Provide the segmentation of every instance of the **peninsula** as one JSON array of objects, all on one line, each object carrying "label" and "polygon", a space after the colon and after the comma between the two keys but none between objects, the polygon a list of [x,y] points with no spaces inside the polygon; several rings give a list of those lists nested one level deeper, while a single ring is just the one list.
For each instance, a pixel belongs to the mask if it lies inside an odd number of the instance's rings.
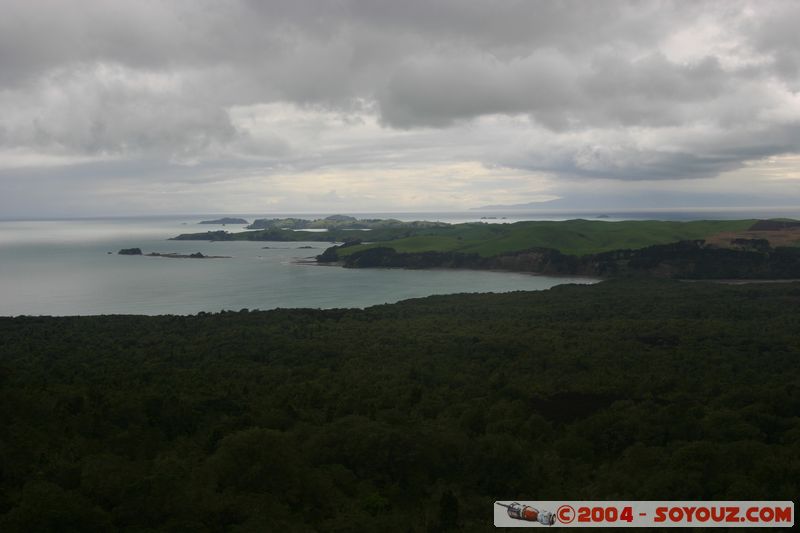
[{"label": "peninsula", "polygon": [[461,234],[416,236],[381,242],[363,243],[346,243],[328,249],[317,257],[318,262],[333,263],[352,268],[374,267],[491,269],[554,275],[576,275],[606,278],[629,277],[655,277],[681,279],[795,279],[800,277],[800,222],[789,220],[747,220],[678,222],[656,221],[628,221],[618,222],[574,220],[561,222],[522,222],[499,229],[491,226],[473,227]]},{"label": "peninsula", "polygon": [[439,222],[383,220],[362,220],[340,216],[317,220],[287,219],[256,220],[252,225],[263,229],[233,233],[222,231],[179,235],[176,240],[322,241],[336,244],[316,257],[319,264],[336,264],[349,268],[456,268],[501,270],[556,275],[578,275],[604,278],[638,276],[690,279],[792,279],[800,277],[800,221],[778,219],[771,220],[629,221],[584,220],[446,224]]}]

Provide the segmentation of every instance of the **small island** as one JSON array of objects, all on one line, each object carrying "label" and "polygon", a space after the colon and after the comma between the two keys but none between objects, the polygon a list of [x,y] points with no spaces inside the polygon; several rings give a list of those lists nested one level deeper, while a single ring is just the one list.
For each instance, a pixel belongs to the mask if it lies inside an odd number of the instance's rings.
[{"label": "small island", "polygon": [[137,247],[138,248],[131,248],[123,249],[119,250],[118,255],[142,255],[142,251],[141,249]]},{"label": "small island", "polygon": [[145,255],[149,257],[155,257],[176,258],[181,259],[185,258],[190,259],[208,259],[231,258],[230,256],[219,256],[205,255],[200,252],[197,252],[189,254],[182,254],[175,252],[166,253],[156,252],[151,252],[144,255],[141,249],[137,247],[137,248],[122,249],[117,253],[120,255],[141,256]]},{"label": "small island", "polygon": [[212,220],[202,221],[198,223],[201,224],[218,225],[237,224],[246,225],[250,223],[247,220],[240,218],[223,217],[223,218]]},{"label": "small island", "polygon": [[147,254],[147,256],[152,257],[179,258],[178,259],[186,258],[191,259],[211,259],[228,258],[232,258],[229,256],[215,256],[205,255],[199,252],[190,254],[168,253],[164,253],[152,252]]}]

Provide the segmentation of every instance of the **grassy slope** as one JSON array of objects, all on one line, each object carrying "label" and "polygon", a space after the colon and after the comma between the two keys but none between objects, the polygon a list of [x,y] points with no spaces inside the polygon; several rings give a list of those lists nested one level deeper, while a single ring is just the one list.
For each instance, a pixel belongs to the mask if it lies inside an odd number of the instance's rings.
[{"label": "grassy slope", "polygon": [[421,235],[384,242],[376,242],[340,250],[339,255],[347,255],[357,251],[379,246],[388,246],[400,252],[443,251],[457,251],[467,253],[477,253],[485,257],[537,247],[553,248],[567,254],[581,255],[617,249],[634,249],[656,244],[664,244],[681,240],[702,239],[723,231],[742,231],[754,224],[754,220],[723,220],[682,222],[666,221],[630,221],[612,222],[577,219],[566,221],[535,221],[510,224],[459,224],[448,228],[431,230],[428,235]]}]

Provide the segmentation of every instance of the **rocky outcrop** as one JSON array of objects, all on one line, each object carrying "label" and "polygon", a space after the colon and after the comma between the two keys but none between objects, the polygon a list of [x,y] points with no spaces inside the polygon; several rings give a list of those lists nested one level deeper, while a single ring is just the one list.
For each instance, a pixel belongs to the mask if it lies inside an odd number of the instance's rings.
[{"label": "rocky outcrop", "polygon": [[137,247],[138,248],[131,248],[123,249],[119,250],[118,254],[121,255],[142,255],[142,251],[141,249]]}]

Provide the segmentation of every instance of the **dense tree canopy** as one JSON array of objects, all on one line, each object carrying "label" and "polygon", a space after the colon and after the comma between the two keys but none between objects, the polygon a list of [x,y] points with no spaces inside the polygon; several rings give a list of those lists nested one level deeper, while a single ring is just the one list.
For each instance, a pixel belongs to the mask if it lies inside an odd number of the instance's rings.
[{"label": "dense tree canopy", "polygon": [[800,283],[730,286],[662,281],[611,281],[592,286],[560,286],[545,292],[432,297],[365,309],[245,311],[189,316],[18,317],[0,319],[0,529],[7,531],[205,530],[210,531],[404,531],[485,530],[491,523],[495,499],[791,499],[800,490]]}]

